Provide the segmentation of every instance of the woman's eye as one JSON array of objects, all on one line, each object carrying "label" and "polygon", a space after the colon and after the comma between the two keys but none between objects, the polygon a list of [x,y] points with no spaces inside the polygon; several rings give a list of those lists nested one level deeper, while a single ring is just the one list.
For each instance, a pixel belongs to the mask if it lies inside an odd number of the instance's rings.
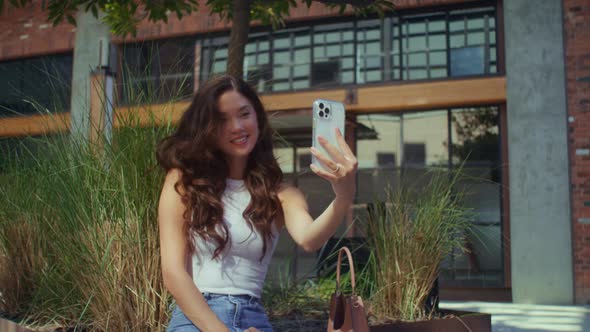
[{"label": "woman's eye", "polygon": [[250,114],[250,112],[244,112],[241,114],[241,118],[242,116],[244,118],[249,116]]}]

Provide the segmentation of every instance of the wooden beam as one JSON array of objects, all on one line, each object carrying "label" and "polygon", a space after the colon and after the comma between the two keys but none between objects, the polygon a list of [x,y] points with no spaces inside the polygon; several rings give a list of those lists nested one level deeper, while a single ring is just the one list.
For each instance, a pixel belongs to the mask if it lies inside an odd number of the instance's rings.
[{"label": "wooden beam", "polygon": [[319,90],[299,92],[276,93],[264,95],[261,96],[262,101],[267,111],[282,111],[289,110],[310,109],[314,100],[319,98],[344,102],[346,94],[346,89],[334,89],[332,90]]},{"label": "wooden beam", "polygon": [[[436,109],[445,108],[500,104],[506,102],[506,82],[505,77],[491,77],[456,80],[443,80],[435,82],[398,82],[373,86],[369,86],[297,92],[275,93],[261,96],[262,101],[268,111],[283,111],[309,109],[314,99],[321,98],[345,102],[347,111],[354,113],[370,113]],[[149,126],[153,124],[162,125],[169,123],[177,123],[185,110],[190,105],[188,101],[163,104],[121,107],[117,107],[115,111],[114,128],[129,125]],[[30,133],[35,134],[42,133],[37,118],[33,117],[0,119],[0,136],[16,136]],[[49,132],[69,128],[69,114],[66,122],[48,128]]]},{"label": "wooden beam", "polygon": [[496,104],[504,103],[506,99],[506,84],[505,77],[458,80],[450,80],[435,82],[425,82],[372,87],[363,87],[358,89],[358,103],[354,105],[347,105],[347,110],[363,113],[372,112],[383,112],[433,109]]},{"label": "wooden beam", "polygon": [[[344,102],[347,110],[354,113],[385,112],[415,110],[421,110],[482,105],[499,104],[506,102],[506,84],[505,77],[494,77],[490,78],[484,78],[457,80],[447,80],[435,82],[406,82],[387,85],[372,86],[347,89],[329,90],[319,90],[306,92],[263,95],[262,99],[268,111],[281,111],[297,109],[310,109],[313,101],[317,98],[329,99]],[[356,104],[348,104],[346,99],[356,100]],[[346,98],[349,93],[356,94],[353,98]]]},{"label": "wooden beam", "polygon": [[188,101],[181,101],[183,102],[161,104],[118,107],[115,110],[113,125],[116,129],[123,126],[140,126],[145,127],[153,124],[158,125],[165,125],[169,123],[175,124],[179,121],[182,115],[189,105]]},{"label": "wooden beam", "polygon": [[49,134],[53,133],[62,132],[69,130],[70,124],[70,113],[55,113],[57,114],[40,115],[22,116],[16,117],[0,118],[0,137],[6,137]]}]

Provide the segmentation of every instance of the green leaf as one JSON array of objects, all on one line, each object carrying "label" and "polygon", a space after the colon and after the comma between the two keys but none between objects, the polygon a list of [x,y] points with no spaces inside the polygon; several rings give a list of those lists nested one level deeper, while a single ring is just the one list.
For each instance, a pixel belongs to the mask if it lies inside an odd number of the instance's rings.
[{"label": "green leaf", "polygon": [[69,23],[75,26],[76,25],[76,21],[73,15],[69,14],[65,16],[67,17],[66,18]]}]

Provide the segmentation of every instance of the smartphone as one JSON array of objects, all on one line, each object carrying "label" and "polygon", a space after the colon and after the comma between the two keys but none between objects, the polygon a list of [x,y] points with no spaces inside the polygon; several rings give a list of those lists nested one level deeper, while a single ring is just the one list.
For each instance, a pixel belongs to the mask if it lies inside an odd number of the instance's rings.
[{"label": "smartphone", "polygon": [[[332,158],[330,156],[317,139],[318,134],[322,136],[331,144],[340,150],[339,146],[337,142],[335,129],[338,128],[344,136],[345,122],[345,109],[342,103],[334,101],[322,99],[318,99],[313,102],[312,113],[313,122],[312,129],[312,146],[329,158]],[[316,166],[327,171],[331,171],[318,160],[312,155],[312,163]]]}]

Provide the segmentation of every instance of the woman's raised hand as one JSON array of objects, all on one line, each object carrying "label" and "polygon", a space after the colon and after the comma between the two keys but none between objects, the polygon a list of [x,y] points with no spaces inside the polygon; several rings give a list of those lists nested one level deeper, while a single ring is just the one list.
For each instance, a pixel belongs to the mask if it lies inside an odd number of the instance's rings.
[{"label": "woman's raised hand", "polygon": [[331,183],[332,187],[337,198],[349,203],[353,203],[356,187],[356,173],[358,165],[358,161],[347,144],[339,129],[335,129],[337,142],[338,146],[340,150],[331,144],[322,136],[317,137],[319,142],[328,153],[329,157],[312,147],[310,152],[330,171],[325,171],[312,164],[310,167],[314,173],[327,180]]}]

